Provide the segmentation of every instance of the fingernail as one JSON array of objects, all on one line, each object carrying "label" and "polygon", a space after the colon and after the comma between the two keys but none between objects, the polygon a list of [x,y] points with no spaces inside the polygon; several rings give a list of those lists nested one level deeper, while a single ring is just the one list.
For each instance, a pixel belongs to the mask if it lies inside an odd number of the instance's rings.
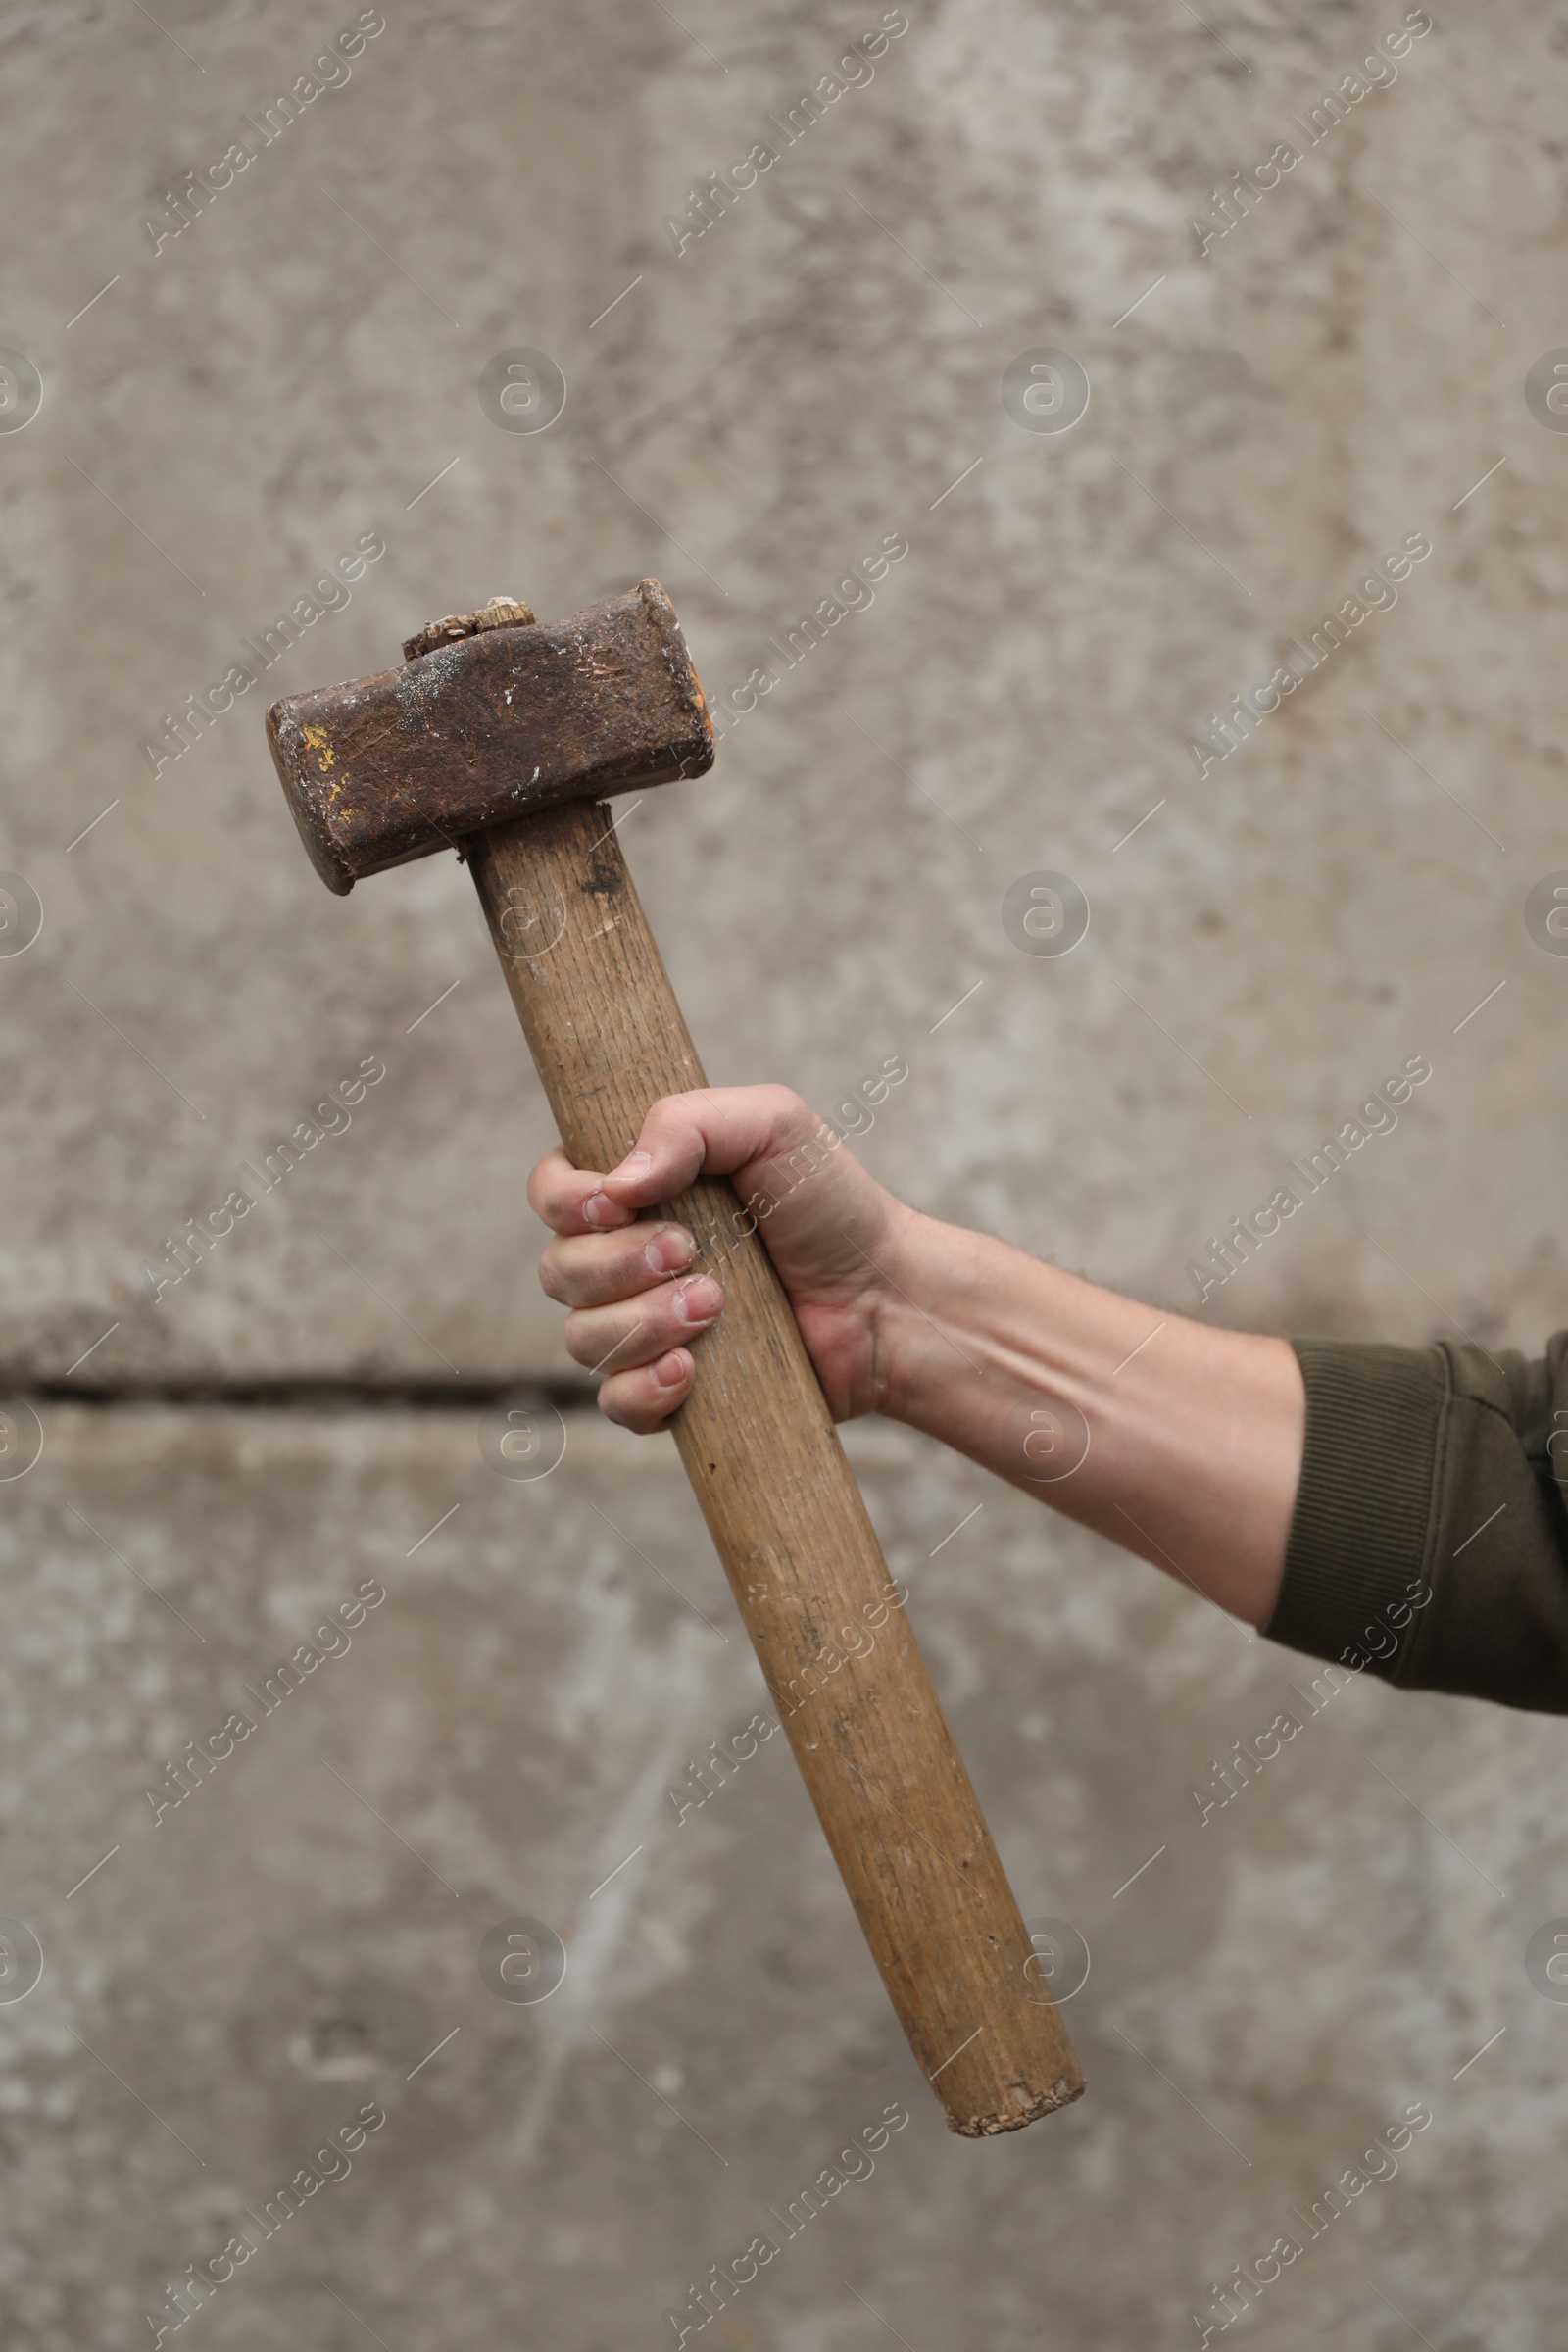
[{"label": "fingernail", "polygon": [[642,1176],[653,1164],[651,1152],[635,1149],[610,1173],[612,1178],[630,1181]]},{"label": "fingernail", "polygon": [[691,1358],[682,1350],[675,1350],[659,1359],[651,1368],[655,1384],[663,1389],[673,1388],[686,1380],[692,1368]]},{"label": "fingernail", "polygon": [[605,1227],[621,1221],[624,1212],[604,1192],[597,1192],[585,1201],[582,1212],[585,1222],[594,1227]]},{"label": "fingernail", "polygon": [[645,1261],[655,1273],[668,1273],[689,1264],[695,1253],[695,1244],[690,1234],[682,1228],[666,1228],[652,1239],[645,1250]]},{"label": "fingernail", "polygon": [[719,1285],[709,1276],[701,1275],[679,1287],[675,1295],[681,1319],[692,1325],[709,1323],[719,1311],[723,1302],[723,1294]]}]

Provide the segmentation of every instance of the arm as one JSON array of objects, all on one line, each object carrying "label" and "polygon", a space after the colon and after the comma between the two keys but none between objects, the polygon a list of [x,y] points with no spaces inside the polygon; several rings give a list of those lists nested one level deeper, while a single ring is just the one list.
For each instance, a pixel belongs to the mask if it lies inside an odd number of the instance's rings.
[{"label": "arm", "polygon": [[837,1419],[875,1409],[929,1433],[1259,1625],[1274,1608],[1299,1471],[1304,1405],[1298,1359],[1287,1342],[1214,1330],[1126,1300],[994,1240],[918,1214],[880,1188],[799,1099],[779,1088],[746,1088],[670,1098],[654,1107],[631,1157],[607,1178],[573,1170],[558,1151],[536,1169],[529,1197],[558,1236],[541,1264],[546,1290],[573,1307],[565,1337],[576,1361],[607,1367],[600,1404],[611,1418],[638,1431],[659,1427],[688,1395],[696,1367],[689,1344],[722,1311],[722,1269],[696,1268],[680,1227],[630,1222],[636,1210],[668,1199],[699,1171],[732,1173],[770,1249]]},{"label": "arm", "polygon": [[905,1211],[883,1264],[892,1293],[881,1313],[889,1380],[883,1410],[946,1443],[1255,1625],[1268,1621],[1278,1592],[1301,1462],[1305,1396],[1295,1351],[1281,1340],[1212,1329],[1119,1297],[992,1239]]},{"label": "arm", "polygon": [[574,1170],[558,1150],[535,1168],[529,1198],[556,1235],[540,1265],[546,1291],[571,1308],[564,1336],[576,1361],[605,1372],[600,1404],[610,1418],[638,1432],[658,1429],[689,1395],[697,1366],[691,1346],[722,1310],[722,1268],[697,1267],[689,1235],[666,1221],[632,1222],[704,1170],[731,1175],[763,1234],[836,1418],[877,1410],[938,1438],[1294,1647],[1397,1682],[1568,1714],[1568,1524],[1559,1478],[1568,1479],[1568,1333],[1557,1335],[1540,1362],[1448,1342],[1422,1348],[1264,1338],[1210,1328],[1120,1298],[985,1236],[919,1215],[881,1188],[796,1095],[767,1087],[689,1093],[655,1104],[632,1154],[609,1176]]}]

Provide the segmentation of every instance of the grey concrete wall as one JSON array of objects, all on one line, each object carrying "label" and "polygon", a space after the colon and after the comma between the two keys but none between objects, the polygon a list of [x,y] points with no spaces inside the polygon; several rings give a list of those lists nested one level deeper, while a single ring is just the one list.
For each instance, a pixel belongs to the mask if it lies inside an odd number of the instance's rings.
[{"label": "grey concrete wall", "polygon": [[[666,2313],[762,2233],[779,2251],[702,2341],[800,2352],[868,2352],[890,2327],[916,2348],[1184,2344],[1223,2277],[1291,2232],[1305,2248],[1258,2303],[1254,2339],[1297,2352],[1331,2333],[1380,2348],[1407,2335],[1381,2296],[1446,2352],[1550,2345],[1560,2303],[1563,2012],[1525,1982],[1522,1941],[1568,1892],[1555,1724],[1354,1684],[1332,1696],[1255,1784],[1201,1823],[1189,1794],[1233,1739],[1252,1739],[1309,1674],[1296,1661],[956,1459],[895,1431],[852,1430],[851,1450],[1027,1917],[1068,1921],[1090,1950],[1089,1979],[1065,2007],[1091,2087],[1070,2112],[982,2146],[952,2139],[901,2037],[778,1734],[696,1806],[688,1767],[767,1704],[672,1452],[585,1422],[552,1477],[514,1485],[484,1466],[466,1415],[63,1410],[6,1515],[7,1896],[45,1949],[44,1978],[0,2023],[0,2111],[15,2165],[3,2274],[8,2344],[132,2346],[169,2282],[242,2232],[257,2250],[187,2328],[235,2352],[352,2346],[361,2322],[387,2345],[605,2347],[674,2342]],[[565,1981],[540,2005],[511,2005],[480,1982],[482,1938],[521,1917],[555,1930],[570,1954]],[[370,2100],[388,2119],[340,2178],[263,2240],[267,2201]],[[367,1582],[386,1597],[286,1698],[266,1678]],[[192,1794],[164,1808],[168,1765],[238,1712],[254,1727]],[[1295,2218],[1355,2164],[1372,2182],[1314,2240]],[[866,2167],[840,2155],[891,2106],[910,2119]],[[1394,2159],[1361,2154],[1413,2104],[1432,2120]],[[789,2208],[828,2166],[846,2182],[789,2236]]]},{"label": "grey concrete wall", "polygon": [[[0,2119],[17,2171],[0,2287],[18,2352],[148,2342],[143,2311],[368,2097],[387,2126],[192,2325],[220,2346],[622,2345],[674,2340],[663,2314],[895,2099],[912,2120],[702,2339],[779,2352],[1194,2340],[1191,2314],[1411,2101],[1434,2122],[1244,2323],[1259,2342],[1545,2346],[1562,2294],[1550,2184],[1563,2160],[1560,2015],[1524,1975],[1525,1941],[1565,1903],[1552,1726],[1355,1687],[1260,1785],[1200,1831],[1189,1787],[1275,1708],[1296,1663],[932,1448],[879,1430],[855,1446],[1027,1912],[1070,1920],[1094,1956],[1071,2013],[1092,2084],[1080,2108],[993,2148],[950,2144],[900,2042],[779,1742],[678,1830],[667,1781],[760,1704],[760,1687],[665,1443],[637,1448],[574,1409],[560,1469],[514,1488],[484,1467],[471,1410],[271,1412],[221,1404],[249,1383],[565,1382],[521,1182],[551,1131],[464,873],[433,858],[332,901],[306,867],[265,752],[268,700],[386,664],[414,625],[505,590],[553,614],[657,573],[728,717],[714,775],[649,794],[622,838],[713,1078],[784,1078],[830,1109],[892,1054],[910,1066],[858,1148],[904,1195],[1168,1305],[1198,1305],[1188,1265],[1410,1056],[1433,1075],[1201,1312],[1250,1326],[1535,1345],[1568,1316],[1560,1203],[1563,960],[1529,893],[1568,864],[1558,637],[1567,435],[1544,398],[1562,318],[1564,24],[1544,6],[1452,4],[1313,145],[1293,120],[1404,23],[1402,7],[974,6],[932,0],[793,142],[768,124],[879,22],[876,6],[399,6],[286,129],[242,131],[359,12],[74,4],[2,12],[6,248],[0,382],[6,920],[0,954],[2,1375],[41,1415],[43,1460],[0,1495],[10,1610],[2,1913],[37,1935],[45,1976],[0,2022]],[[155,1823],[143,1790],[364,1576],[388,1599],[200,1794]],[[145,1268],[367,1060],[386,1071],[185,1280],[155,1297]],[[1191,747],[1410,535],[1432,548],[1225,760]],[[514,2009],[484,1988],[478,1941],[512,1915],[550,1923],[572,1961],[551,2003]],[[477,391],[486,365],[519,347],[547,354],[567,391],[548,430],[503,430]],[[1070,956],[1022,954],[1004,895],[1043,870],[1071,877],[1092,917]],[[1042,348],[1071,355],[1091,399],[1059,434],[1003,397],[1004,371]],[[769,649],[887,538],[908,550],[794,665]],[[770,139],[779,157],[700,238],[669,230],[695,186]],[[240,662],[257,681],[173,759],[163,722]],[[1220,235],[1211,193],[1287,140],[1307,150]],[[256,155],[175,233],[168,192],[244,134]],[[366,538],[385,549],[307,626],[311,585]],[[149,1413],[113,1400],[149,1384],[212,1390],[211,1408]],[[244,647],[294,607],[300,641],[265,669]]]}]

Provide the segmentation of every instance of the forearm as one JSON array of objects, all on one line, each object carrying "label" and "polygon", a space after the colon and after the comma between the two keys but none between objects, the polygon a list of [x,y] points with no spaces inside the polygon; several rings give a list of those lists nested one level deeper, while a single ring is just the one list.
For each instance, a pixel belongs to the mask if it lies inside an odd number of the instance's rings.
[{"label": "forearm", "polygon": [[1209,1328],[1121,1298],[988,1237],[906,1211],[895,1228],[876,1338],[883,1411],[935,1437],[1183,1581],[1253,1625],[1266,1623],[1277,1595],[1302,1458],[1305,1394],[1296,1353],[1287,1342]]},{"label": "forearm", "polygon": [[548,1292],[570,1307],[565,1340],[575,1361],[604,1374],[600,1408],[629,1430],[664,1427],[699,1378],[696,1344],[723,1310],[723,1293],[682,1225],[639,1216],[676,1199],[699,1172],[731,1176],[759,1223],[835,1418],[877,1409],[929,1433],[1153,1563],[1290,1646],[1401,1683],[1568,1713],[1568,1331],[1556,1335],[1538,1363],[1448,1341],[1426,1348],[1261,1338],[1212,1329],[1119,1298],[986,1237],[929,1220],[896,1202],[788,1089],[697,1089],[655,1104],[627,1160],[604,1175],[574,1168],[559,1149],[533,1170],[528,1196],[555,1235],[540,1267]]}]

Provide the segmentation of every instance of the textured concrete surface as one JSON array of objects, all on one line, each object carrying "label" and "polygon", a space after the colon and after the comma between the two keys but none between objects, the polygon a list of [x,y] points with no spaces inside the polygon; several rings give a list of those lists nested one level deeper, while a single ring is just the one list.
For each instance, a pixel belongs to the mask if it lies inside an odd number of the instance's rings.
[{"label": "textured concrete surface", "polygon": [[[1170,2344],[1412,2102],[1433,2120],[1235,2326],[1260,2343],[1535,2352],[1560,2339],[1563,2014],[1523,1973],[1528,1936],[1568,1908],[1553,1726],[1355,1685],[1204,1827],[1189,1790],[1271,1720],[1298,1667],[1112,1552],[894,1432],[854,1443],[1027,1914],[1071,1922],[1094,1961],[1070,2011],[1091,2092],[1070,2114],[983,2150],[951,2143],[903,2048],[779,1740],[680,1825],[666,1789],[760,1705],[760,1688],[671,1455],[573,1422],[564,1461],[535,1487],[488,1471],[470,1413],[75,1410],[61,1385],[558,1381],[567,1374],[521,1184],[550,1128],[464,873],[431,859],[332,901],[305,866],[265,750],[268,700],[384,665],[416,623],[505,590],[559,613],[656,572],[672,591],[726,732],[713,776],[648,795],[622,837],[713,1079],[784,1078],[833,1111],[893,1054],[909,1064],[858,1145],[906,1195],[1164,1303],[1197,1305],[1190,1265],[1414,1057],[1432,1072],[1200,1311],[1241,1324],[1534,1346],[1568,1317],[1560,1188],[1565,961],[1526,899],[1568,862],[1559,639],[1568,437],[1545,399],[1562,318],[1564,19],[1525,0],[1455,0],[1315,141],[1294,124],[1404,23],[1403,6],[922,0],[808,124],[777,126],[883,11],[711,0],[372,9],[17,2],[0,12],[3,362],[0,907],[0,1381],[38,1396],[46,1451],[0,1498],[8,1613],[0,1909],[40,1938],[44,1979],[0,2018],[0,2118],[12,2161],[0,2272],[5,2352],[120,2352],[166,2290],[371,2100],[388,2120],[191,2325],[223,2351],[670,2343],[667,2315],[897,2100],[911,2120],[696,2341],[785,2352]],[[186,1802],[155,1821],[144,1792],[367,1578],[388,1595]],[[1361,595],[1336,648],[1221,761],[1209,722],[1280,666],[1410,537],[1432,552]],[[564,1939],[568,1976],[542,2007],[503,2003],[477,1974],[482,1936],[526,1914]],[[305,1158],[159,1298],[145,1269],[302,1128]],[[1070,956],[1023,954],[1004,896],[1037,871],[1069,875],[1092,913]],[[502,430],[480,376],[518,349],[547,355],[567,392],[547,431]],[[1070,430],[1037,432],[1007,370],[1065,352],[1091,389]],[[256,681],[174,757],[165,723],[248,662]],[[261,119],[343,36],[295,122]],[[1213,195],[1245,165],[1253,190],[1222,236]],[[299,638],[274,661],[249,652],[284,612]]]},{"label": "textured concrete surface", "polygon": [[[1549,1801],[1561,1734],[1546,1722],[1354,1684],[1332,1696],[1257,1781],[1201,1824],[1189,1790],[1310,1681],[1298,1662],[938,1449],[896,1431],[852,1432],[853,1455],[1028,1917],[1067,1920],[1090,1947],[1089,1980],[1066,2007],[1091,2087],[1078,2107],[982,2148],[952,2139],[901,2040],[779,1736],[692,1804],[689,1769],[767,1703],[673,1456],[574,1415],[561,1468],[528,1486],[493,1474],[467,1415],[53,1410],[39,1468],[7,1498],[6,1905],[42,1942],[43,1981],[0,2017],[0,2120],[10,2156],[4,2338],[20,2352],[135,2344],[169,2283],[223,2246],[368,2101],[388,2119],[352,2165],[273,2231],[178,2337],[243,2352],[353,2345],[360,2321],[395,2352],[516,2341],[558,2352],[675,2341],[666,2314],[760,2234],[779,2250],[700,2341],[787,2352],[870,2352],[892,2328],[916,2349],[1183,2343],[1225,2274],[1292,2232],[1303,2247],[1253,2315],[1255,2340],[1293,2352],[1333,2337],[1380,2348],[1408,2339],[1387,2299],[1445,2352],[1549,2345],[1561,2303],[1562,2011],[1525,1982],[1523,1942],[1568,1892],[1568,1846]],[[513,2007],[479,1980],[481,1937],[514,1917],[541,1920],[564,1939],[568,1973],[548,2002]],[[1412,2105],[1432,2121],[1314,2241],[1296,2219]],[[366,1583],[386,1598],[268,1715],[267,1677]],[[255,1728],[185,1800],[152,1819],[169,1764],[239,1711]],[[866,2165],[841,2154],[892,2107],[909,2120]],[[827,2166],[843,2183],[810,2220],[788,2210]]]},{"label": "textured concrete surface", "polygon": [[[1568,439],[1528,413],[1522,380],[1560,331],[1557,125],[1568,59],[1549,9],[1455,8],[1206,255],[1189,224],[1230,172],[1265,162],[1298,112],[1403,20],[1396,8],[1250,9],[1206,30],[1187,10],[932,6],[680,256],[665,225],[710,168],[727,172],[879,12],[712,9],[700,24],[635,6],[393,12],[349,70],[175,235],[162,197],[309,67],[329,24],[297,6],[163,15],[85,7],[8,12],[5,188],[14,220],[4,333],[42,372],[42,411],[0,448],[8,540],[6,861],[39,892],[43,936],[4,971],[11,1366],[55,1377],[118,1321],[91,1366],[101,1377],[319,1370],[414,1376],[564,1369],[552,1316],[533,1296],[520,1174],[549,1132],[464,876],[444,858],[330,900],[300,858],[260,732],[268,698],[384,664],[412,624],[503,588],[562,612],[655,569],[674,592],[707,683],[726,699],[885,536],[910,553],[733,727],[711,779],[651,794],[622,835],[713,1075],[784,1077],[827,1102],[899,1052],[914,1074],[865,1143],[872,1160],[925,1200],[1166,1300],[1191,1298],[1183,1265],[1406,1055],[1435,1062],[1421,1104],[1207,1311],[1415,1335],[1443,1315],[1529,1341],[1566,1313],[1549,1090],[1568,970],[1523,929],[1527,888],[1561,863],[1562,689],[1550,660]],[[1236,756],[1200,777],[1188,743],[1407,534],[1434,553]],[[160,1305],[142,1269],[369,1054],[387,1063],[380,1089]],[[189,750],[155,774],[140,746],[368,533],[387,551]],[[1090,936],[1062,961],[1019,955],[998,912],[1015,875],[1065,870],[1091,899]],[[1089,372],[1089,413],[1059,437],[1019,428],[999,391],[1009,362],[1059,344]],[[497,429],[475,389],[493,354],[540,348],[566,376],[565,412],[538,435]]]}]

